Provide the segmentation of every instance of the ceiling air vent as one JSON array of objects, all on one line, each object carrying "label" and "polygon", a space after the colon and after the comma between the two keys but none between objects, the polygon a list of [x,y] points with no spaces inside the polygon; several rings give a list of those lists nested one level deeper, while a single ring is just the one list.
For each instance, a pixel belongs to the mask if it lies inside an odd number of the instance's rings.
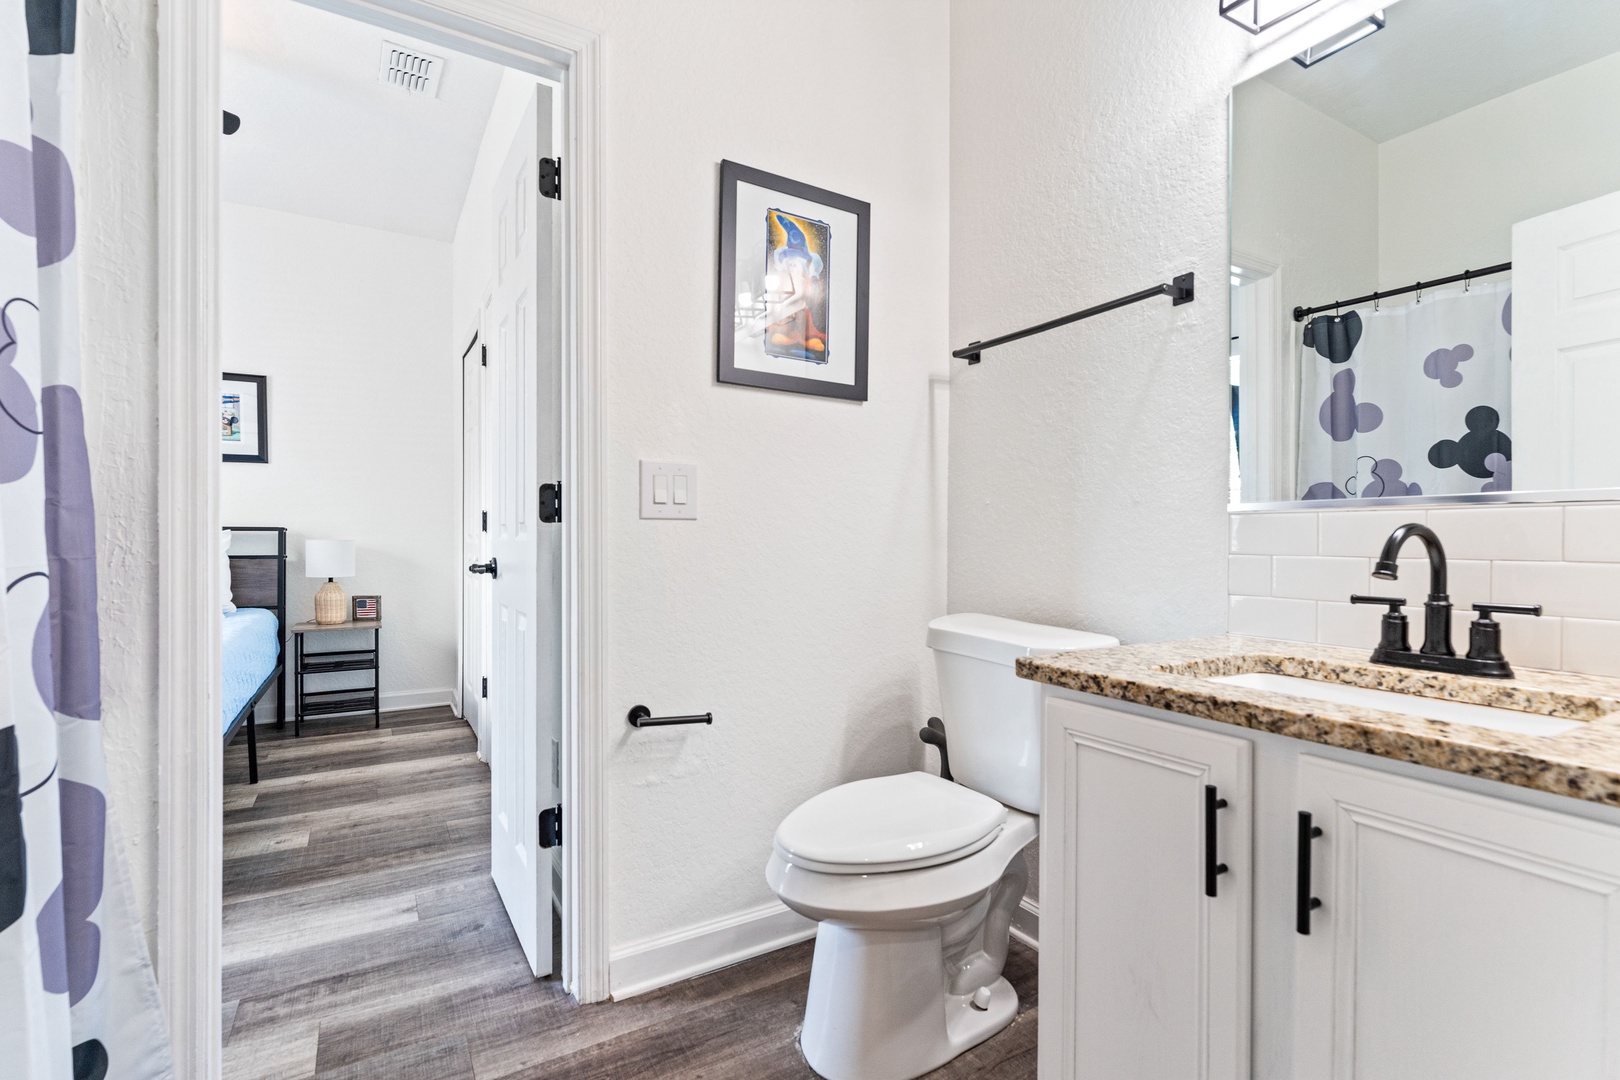
[{"label": "ceiling air vent", "polygon": [[411,93],[432,97],[437,97],[444,64],[443,58],[422,52],[384,39],[382,44],[379,74],[379,81]]}]

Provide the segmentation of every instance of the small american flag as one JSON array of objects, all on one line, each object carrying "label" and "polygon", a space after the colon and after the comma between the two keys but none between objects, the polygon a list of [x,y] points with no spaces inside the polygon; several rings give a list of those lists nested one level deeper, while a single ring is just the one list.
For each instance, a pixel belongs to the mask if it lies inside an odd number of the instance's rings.
[{"label": "small american flag", "polygon": [[354,602],[353,618],[357,621],[364,620],[376,620],[379,616],[378,597],[355,597]]}]

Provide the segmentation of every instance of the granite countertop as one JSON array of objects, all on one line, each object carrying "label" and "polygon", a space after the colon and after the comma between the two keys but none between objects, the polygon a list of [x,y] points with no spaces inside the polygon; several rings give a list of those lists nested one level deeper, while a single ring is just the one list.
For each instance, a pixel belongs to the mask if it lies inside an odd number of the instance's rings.
[{"label": "granite countertop", "polygon": [[[1237,636],[1087,650],[1018,659],[1016,672],[1024,678],[1093,695],[1614,806],[1620,806],[1620,679],[1526,670],[1509,680],[1473,678],[1370,664],[1365,650]],[[1583,721],[1575,729],[1552,736],[1519,734],[1206,681],[1211,677],[1265,671]]]}]

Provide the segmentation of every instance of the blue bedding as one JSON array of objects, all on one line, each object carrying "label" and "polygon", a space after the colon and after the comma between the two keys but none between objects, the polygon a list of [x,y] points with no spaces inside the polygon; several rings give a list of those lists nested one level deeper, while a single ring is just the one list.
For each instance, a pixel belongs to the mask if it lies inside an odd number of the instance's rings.
[{"label": "blue bedding", "polygon": [[278,620],[273,610],[245,607],[223,615],[222,644],[223,685],[222,690],[222,732],[229,729],[230,724],[274,668],[280,650],[280,637]]}]

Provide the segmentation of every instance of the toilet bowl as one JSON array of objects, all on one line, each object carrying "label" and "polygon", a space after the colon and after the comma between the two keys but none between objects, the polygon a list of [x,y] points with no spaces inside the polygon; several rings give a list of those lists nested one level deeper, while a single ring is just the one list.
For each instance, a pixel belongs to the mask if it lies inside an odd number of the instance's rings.
[{"label": "toilet bowl", "polygon": [[813,796],[787,816],[778,828],[766,870],[767,883],[786,906],[819,922],[800,1046],[812,1069],[827,1080],[909,1080],[937,1068],[1006,1027],[1017,1013],[1017,994],[1001,973],[1007,956],[1011,919],[1026,890],[1029,874],[1021,851],[1038,835],[1040,698],[1038,687],[1015,677],[1016,657],[1119,644],[1106,636],[980,615],[951,615],[930,622],[928,642],[938,665],[948,753],[956,783],[921,771],[856,781]]}]

